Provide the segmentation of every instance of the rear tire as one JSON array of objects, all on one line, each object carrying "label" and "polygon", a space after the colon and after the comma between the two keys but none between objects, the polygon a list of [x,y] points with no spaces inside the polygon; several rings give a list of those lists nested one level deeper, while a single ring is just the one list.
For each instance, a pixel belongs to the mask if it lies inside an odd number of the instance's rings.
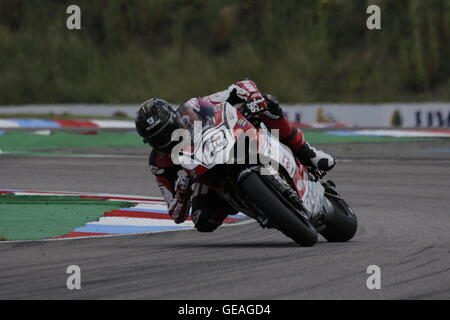
[{"label": "rear tire", "polygon": [[267,185],[264,182],[256,172],[253,172],[244,177],[240,184],[243,191],[246,196],[258,210],[262,212],[266,218],[282,232],[301,246],[312,246],[317,242],[318,234],[312,225],[306,225],[293,211],[288,205],[284,203],[274,191]]},{"label": "rear tire", "polygon": [[325,230],[320,233],[327,241],[332,242],[344,242],[348,241],[353,238],[357,230],[357,218],[348,204],[342,199],[337,198],[332,196],[326,195],[327,199],[332,203],[333,207],[333,213],[329,220],[327,218]]}]

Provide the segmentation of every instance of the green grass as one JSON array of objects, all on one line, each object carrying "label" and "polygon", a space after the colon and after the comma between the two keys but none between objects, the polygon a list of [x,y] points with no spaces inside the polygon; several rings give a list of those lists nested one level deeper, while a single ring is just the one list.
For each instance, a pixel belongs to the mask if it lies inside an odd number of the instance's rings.
[{"label": "green grass", "polygon": [[[129,117],[125,114],[121,112],[117,112],[111,116],[97,116],[77,115],[64,113],[62,114],[47,113],[41,114],[26,113],[22,113],[10,114],[0,113],[0,119],[45,119],[52,120],[50,119],[67,120],[89,120],[93,119],[102,120],[131,120],[134,118]],[[1,106],[0,109],[1,112]]]},{"label": "green grass", "polygon": [[[133,134],[121,132],[100,132],[94,135],[87,135],[57,131],[52,132],[50,135],[39,135],[29,132],[8,131],[0,136],[0,150],[5,154],[30,154],[38,155],[52,152],[52,149],[82,149],[87,148],[92,149],[114,147],[136,147],[149,148],[142,141],[137,134]],[[357,136],[339,136],[311,130],[305,130],[304,133],[306,140],[312,144],[332,143],[383,142],[416,141],[425,139],[411,138],[377,137]],[[59,155],[62,153],[56,153],[53,155]]]},{"label": "green grass", "polygon": [[[323,132],[313,131],[305,131],[304,134],[306,140],[312,144],[335,143],[374,143],[393,142],[397,142],[418,141],[425,140],[424,138],[404,137],[387,137],[365,136],[345,136],[329,134]],[[431,140],[428,137],[427,141]]]},{"label": "green grass", "polygon": [[145,147],[140,138],[135,134],[112,132],[100,132],[95,135],[87,135],[70,133],[58,131],[54,131],[48,136],[35,134],[28,132],[20,132],[8,131],[1,135],[0,136],[0,149],[4,152],[23,151],[45,149],[64,149],[71,148],[75,149],[84,148],[117,147],[134,146],[140,146]]},{"label": "green grass", "polygon": [[0,230],[3,240],[31,240],[55,237],[64,235],[83,225],[88,222],[96,221],[100,217],[106,212],[115,209],[130,207],[135,203],[127,202],[119,202],[100,199],[82,199],[77,196],[34,196],[22,195],[18,196],[5,194],[7,195],[0,195]]}]

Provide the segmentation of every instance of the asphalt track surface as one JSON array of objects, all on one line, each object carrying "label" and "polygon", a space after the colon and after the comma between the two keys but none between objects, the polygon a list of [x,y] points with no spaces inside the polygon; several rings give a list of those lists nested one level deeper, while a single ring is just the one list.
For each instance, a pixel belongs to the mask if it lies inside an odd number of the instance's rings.
[{"label": "asphalt track surface", "polygon": [[[329,176],[337,183],[338,188],[358,214],[360,227],[354,239],[347,243],[327,243],[323,238],[312,248],[301,248],[277,231],[261,229],[256,223],[222,228],[211,234],[202,234],[192,230],[163,233],[56,241],[0,242],[0,299],[415,299],[450,299],[450,154],[418,151],[428,149],[429,143],[393,143],[388,145],[376,144],[356,144],[346,147],[329,145],[341,160]],[[0,156],[1,188],[7,188],[120,193],[125,194],[160,195],[148,170],[144,152],[130,150],[131,158],[25,157]],[[68,290],[66,268],[74,264],[81,267],[81,290]],[[378,265],[381,270],[381,290],[370,290],[366,287],[367,269],[371,265]],[[450,149],[449,141],[436,142],[438,147]]]}]

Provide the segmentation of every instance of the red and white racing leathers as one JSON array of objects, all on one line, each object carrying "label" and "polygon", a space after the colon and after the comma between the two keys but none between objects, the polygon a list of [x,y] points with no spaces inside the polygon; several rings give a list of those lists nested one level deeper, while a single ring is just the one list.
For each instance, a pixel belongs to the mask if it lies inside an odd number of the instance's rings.
[{"label": "red and white racing leathers", "polygon": [[[157,183],[167,203],[169,215],[178,223],[184,222],[189,213],[190,208],[192,205],[192,218],[198,230],[207,232],[212,231],[220,225],[229,213],[233,213],[234,211],[211,190],[205,185],[197,184],[187,192],[193,192],[185,195],[177,190],[180,177],[185,173],[181,166],[173,164],[170,155],[153,149],[150,155],[149,164],[153,173],[156,177]],[[225,90],[200,98],[213,104],[217,104],[227,102],[234,106],[238,107],[250,101],[256,101],[254,108],[267,109],[264,113],[259,113],[260,120],[270,129],[279,129],[279,140],[289,146],[297,155],[306,142],[301,131],[291,125],[277,104],[275,109],[268,108],[266,101],[253,81],[249,80],[245,80],[234,83]],[[190,102],[196,104],[196,98],[191,98]]]}]

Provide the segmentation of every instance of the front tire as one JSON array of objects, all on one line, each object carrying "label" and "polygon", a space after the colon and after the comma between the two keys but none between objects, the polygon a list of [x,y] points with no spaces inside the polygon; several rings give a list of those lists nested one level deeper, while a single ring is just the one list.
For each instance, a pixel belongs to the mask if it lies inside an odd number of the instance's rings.
[{"label": "front tire", "polygon": [[240,187],[253,206],[263,213],[266,218],[282,232],[301,246],[312,246],[317,242],[318,234],[312,225],[308,225],[303,222],[300,217],[296,215],[290,207],[285,203],[280,198],[261,178],[256,172],[251,172],[241,180]]}]

